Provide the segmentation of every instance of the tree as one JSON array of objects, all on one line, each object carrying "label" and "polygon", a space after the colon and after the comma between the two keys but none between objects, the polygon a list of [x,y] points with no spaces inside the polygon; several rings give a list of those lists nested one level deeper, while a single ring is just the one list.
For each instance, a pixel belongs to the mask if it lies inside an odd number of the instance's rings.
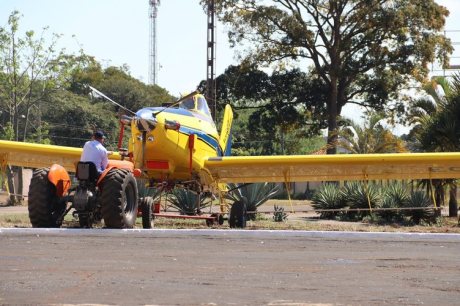
[{"label": "tree", "polygon": [[289,60],[304,60],[303,65],[313,65],[314,71],[327,87],[328,142],[329,146],[328,153],[336,153],[338,118],[345,104],[353,102],[381,110],[410,80],[422,80],[427,74],[427,64],[434,61],[436,57],[444,63],[448,62],[448,54],[453,50],[450,41],[441,33],[448,11],[433,0],[274,0],[270,1],[240,0],[216,0],[216,9],[221,20],[231,27],[229,39],[233,46],[247,46],[242,55],[245,61],[266,64],[278,63],[281,67]]},{"label": "tree", "polygon": [[[326,128],[324,117],[325,101],[324,86],[320,80],[296,69],[279,72],[274,72],[270,75],[253,67],[231,66],[226,69],[225,73],[219,76],[216,82],[217,86],[218,110],[222,109],[224,104],[231,104],[235,111],[237,122],[239,117],[243,117],[239,124],[234,124],[235,128],[242,126],[235,135],[235,149],[238,149],[240,154],[259,155],[309,153],[302,150],[302,139],[318,136],[321,128]],[[311,120],[315,117],[316,121]]]},{"label": "tree", "polygon": [[[445,79],[439,78],[434,80],[426,86],[428,92],[431,98],[431,105],[428,99],[422,99],[416,101],[412,110],[412,116],[410,117],[415,125],[411,131],[410,136],[416,139],[416,144],[424,151],[456,152],[460,151],[460,75],[454,75],[453,79],[451,83],[447,83]],[[437,186],[442,189],[437,192],[439,199],[443,197],[442,185],[448,184],[450,188],[449,209],[449,216],[458,216],[457,191],[456,180],[448,180],[446,181],[439,181]],[[437,89],[441,83],[443,90],[447,95],[441,94]]]},{"label": "tree", "polygon": [[[136,111],[141,108],[149,106],[158,106],[165,102],[170,102],[175,99],[164,89],[155,85],[147,85],[129,75],[129,71],[127,67],[109,67],[103,70],[98,62],[94,61],[82,69],[77,69],[73,75],[73,79],[69,89],[73,92],[79,94],[88,94],[90,90],[84,86],[85,84],[93,86],[118,103],[131,110]],[[113,106],[114,111],[118,111],[117,107]],[[99,100],[105,101],[103,98]]]},{"label": "tree", "polygon": [[[45,28],[37,40],[33,31],[27,31],[23,37],[20,36],[19,27],[20,13],[15,11],[10,14],[7,27],[0,27],[0,106],[2,114],[2,129],[9,134],[8,139],[12,136],[12,140],[26,141],[31,118],[34,114],[40,121],[40,102],[49,92],[55,88],[60,81],[58,72],[60,68],[60,59],[63,55],[62,51],[58,52],[55,48],[59,35],[52,35],[51,41],[48,45],[45,40],[47,28]],[[22,167],[8,168],[10,195],[10,203],[15,204],[21,200],[22,188]],[[18,186],[15,186],[13,178],[15,172],[18,176]],[[34,133],[41,138],[40,129]]]},{"label": "tree", "polygon": [[89,96],[77,95],[67,91],[61,90],[50,96],[44,105],[43,110],[43,123],[47,123],[51,140],[55,144],[74,147],[82,147],[86,141],[90,139],[91,135],[97,130],[103,130],[107,136],[106,145],[114,150],[116,147],[118,139],[118,119],[115,112],[111,111],[113,106],[101,103],[91,103]]},{"label": "tree", "polygon": [[2,125],[8,123],[13,127],[14,139],[24,141],[27,137],[28,130],[30,125],[31,117],[36,116],[39,121],[40,111],[40,103],[44,97],[54,90],[63,82],[62,75],[62,61],[64,57],[63,51],[56,51],[55,47],[60,36],[53,33],[50,44],[46,42],[47,27],[36,40],[34,31],[26,31],[24,37],[20,37],[19,27],[20,13],[14,10],[9,17],[7,28],[0,27],[0,106],[6,115],[2,117]]},{"label": "tree", "polygon": [[339,141],[338,146],[353,154],[385,153],[399,153],[407,151],[402,140],[394,135],[391,131],[382,124],[384,117],[382,114],[374,113],[369,113],[366,121],[362,126],[353,121],[350,121],[349,125],[342,130],[340,134],[341,138]]}]

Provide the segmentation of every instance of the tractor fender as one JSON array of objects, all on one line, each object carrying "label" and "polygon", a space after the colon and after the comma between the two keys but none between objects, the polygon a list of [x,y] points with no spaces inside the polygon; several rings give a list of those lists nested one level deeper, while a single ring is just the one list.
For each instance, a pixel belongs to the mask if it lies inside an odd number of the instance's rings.
[{"label": "tractor fender", "polygon": [[50,168],[48,175],[48,179],[56,188],[56,196],[61,197],[65,194],[66,194],[69,189],[71,185],[71,182],[69,174],[63,166],[57,164],[53,164]]},{"label": "tractor fender", "polygon": [[109,171],[115,168],[118,169],[125,169],[133,173],[134,169],[134,165],[132,162],[125,160],[109,160],[108,166],[107,167],[101,174],[97,182],[97,186],[103,180]]}]

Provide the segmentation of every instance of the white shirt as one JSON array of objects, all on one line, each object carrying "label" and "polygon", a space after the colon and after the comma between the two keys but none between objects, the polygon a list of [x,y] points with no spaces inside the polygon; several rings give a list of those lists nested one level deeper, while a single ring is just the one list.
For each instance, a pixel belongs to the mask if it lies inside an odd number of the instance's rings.
[{"label": "white shirt", "polygon": [[87,162],[92,162],[95,164],[98,171],[100,173],[104,171],[108,164],[107,149],[97,140],[92,140],[86,142],[84,146],[80,161]]}]

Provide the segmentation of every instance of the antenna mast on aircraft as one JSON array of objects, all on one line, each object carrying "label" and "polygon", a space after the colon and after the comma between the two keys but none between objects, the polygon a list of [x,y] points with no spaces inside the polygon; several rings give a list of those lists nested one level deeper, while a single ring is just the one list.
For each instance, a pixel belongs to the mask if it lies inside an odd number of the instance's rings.
[{"label": "antenna mast on aircraft", "polygon": [[153,85],[157,85],[157,70],[158,66],[157,61],[157,20],[158,7],[160,4],[160,0],[149,0],[149,8],[150,28],[149,39],[150,37],[149,56],[149,84]]}]

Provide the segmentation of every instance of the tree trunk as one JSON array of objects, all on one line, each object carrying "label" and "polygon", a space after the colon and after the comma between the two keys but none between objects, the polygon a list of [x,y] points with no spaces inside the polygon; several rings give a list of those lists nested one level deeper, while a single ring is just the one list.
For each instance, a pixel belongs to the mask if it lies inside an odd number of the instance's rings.
[{"label": "tree trunk", "polygon": [[455,181],[450,184],[449,203],[449,217],[456,217],[458,216],[458,212],[457,193],[457,185]]},{"label": "tree trunk", "polygon": [[337,88],[338,82],[338,78],[331,75],[331,91],[329,95],[327,109],[328,107],[328,125],[327,154],[337,154],[337,142],[338,138],[337,121],[338,110],[337,105],[338,92]]}]

